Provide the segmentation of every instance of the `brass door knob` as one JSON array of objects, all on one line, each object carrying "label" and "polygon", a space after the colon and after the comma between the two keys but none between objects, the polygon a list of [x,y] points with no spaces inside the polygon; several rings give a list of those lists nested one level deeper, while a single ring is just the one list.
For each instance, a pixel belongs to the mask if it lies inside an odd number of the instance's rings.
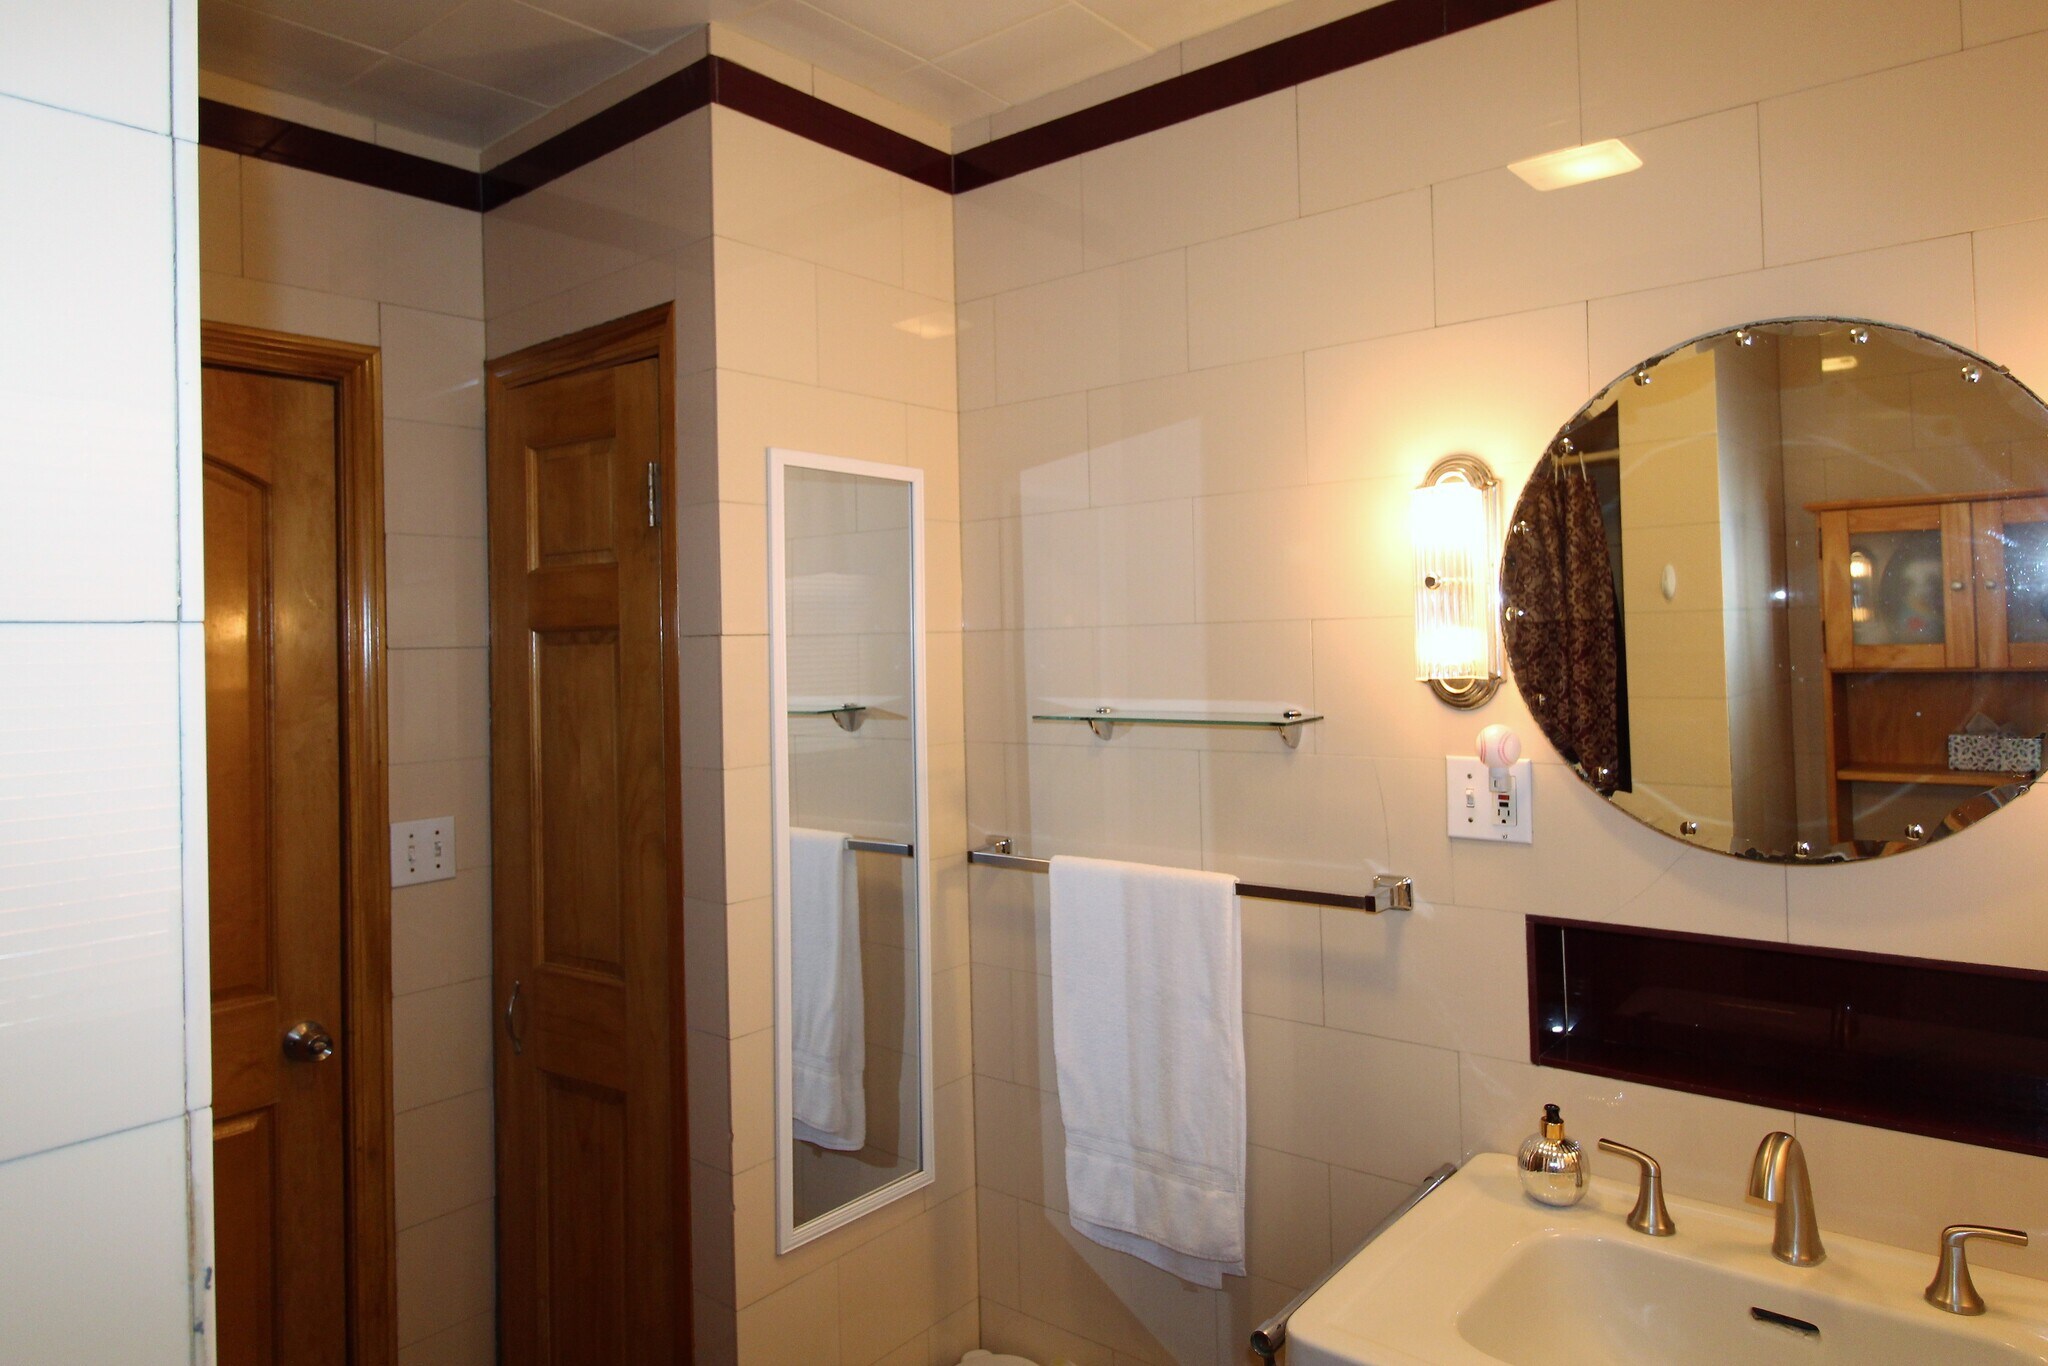
[{"label": "brass door knob", "polygon": [[296,1061],[319,1063],[326,1061],[335,1054],[335,1042],[325,1026],[316,1021],[308,1020],[294,1025],[284,1037],[283,1046],[286,1056]]}]

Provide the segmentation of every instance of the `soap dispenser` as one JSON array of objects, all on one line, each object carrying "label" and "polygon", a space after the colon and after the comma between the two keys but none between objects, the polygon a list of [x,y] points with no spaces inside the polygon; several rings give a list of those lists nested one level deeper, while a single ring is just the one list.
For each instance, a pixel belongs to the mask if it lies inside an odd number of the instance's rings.
[{"label": "soap dispenser", "polygon": [[1517,1165],[1523,1189],[1534,1200],[1549,1206],[1569,1206],[1577,1204],[1584,1196],[1587,1188],[1587,1165],[1580,1144],[1566,1135],[1559,1106],[1549,1103],[1545,1108],[1540,1132],[1527,1139],[1520,1148]]}]

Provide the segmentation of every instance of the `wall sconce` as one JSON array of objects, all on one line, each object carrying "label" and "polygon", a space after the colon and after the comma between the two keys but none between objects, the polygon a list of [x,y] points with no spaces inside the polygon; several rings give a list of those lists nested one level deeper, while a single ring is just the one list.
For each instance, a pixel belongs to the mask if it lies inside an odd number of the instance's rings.
[{"label": "wall sconce", "polygon": [[1499,542],[1501,484],[1487,465],[1476,457],[1459,455],[1439,460],[1411,496],[1411,538],[1414,559],[1417,675],[1446,704],[1463,709],[1480,708],[1495,695],[1502,683],[1495,553]]}]

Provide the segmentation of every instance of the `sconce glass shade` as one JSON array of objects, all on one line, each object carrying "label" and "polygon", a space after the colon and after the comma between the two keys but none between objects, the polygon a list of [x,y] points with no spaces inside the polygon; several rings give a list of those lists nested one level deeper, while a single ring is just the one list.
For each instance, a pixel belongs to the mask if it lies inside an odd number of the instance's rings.
[{"label": "sconce glass shade", "polygon": [[1484,492],[1459,478],[1415,489],[1411,499],[1411,538],[1414,556],[1417,674],[1418,681],[1484,678],[1492,671],[1491,628],[1491,582],[1487,506]]},{"label": "sconce glass shade", "polygon": [[1483,460],[1458,454],[1439,461],[1411,496],[1410,525],[1415,581],[1416,674],[1445,704],[1465,710],[1480,707],[1493,697],[1502,683],[1495,549],[1499,541],[1499,482]]}]

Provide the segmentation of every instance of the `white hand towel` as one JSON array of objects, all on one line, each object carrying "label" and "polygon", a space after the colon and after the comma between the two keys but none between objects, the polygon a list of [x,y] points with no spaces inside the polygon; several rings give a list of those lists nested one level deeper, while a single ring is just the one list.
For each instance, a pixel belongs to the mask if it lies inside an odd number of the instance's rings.
[{"label": "white hand towel", "polygon": [[790,833],[791,1028],[794,1136],[832,1150],[857,1151],[865,1145],[865,1035],[857,860],[843,833],[793,828]]},{"label": "white hand towel", "polygon": [[1070,1222],[1082,1234],[1203,1286],[1219,1287],[1223,1273],[1244,1275],[1246,1124],[1240,913],[1234,880],[1227,875],[1062,856],[1051,860],[1051,947],[1054,1048],[1065,1135]]}]

